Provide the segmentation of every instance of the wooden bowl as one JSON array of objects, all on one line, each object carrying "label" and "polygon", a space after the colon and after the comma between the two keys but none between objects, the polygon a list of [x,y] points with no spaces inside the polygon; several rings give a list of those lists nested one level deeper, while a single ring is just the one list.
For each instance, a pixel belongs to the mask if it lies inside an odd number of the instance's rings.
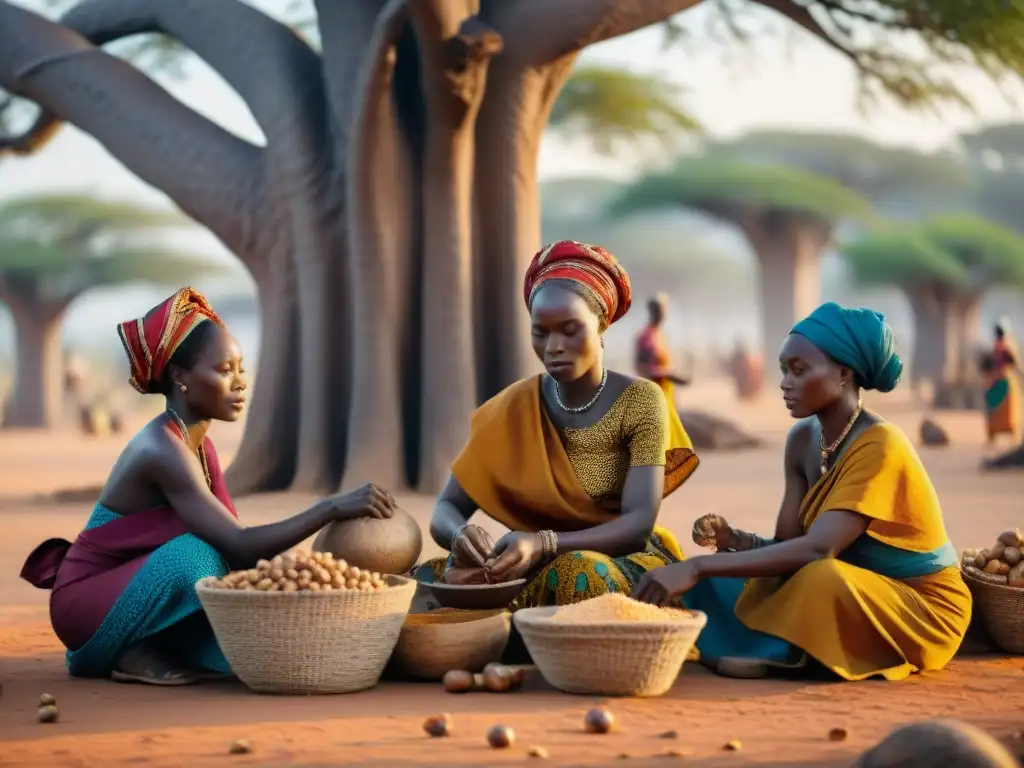
[{"label": "wooden bowl", "polygon": [[400,675],[421,680],[440,680],[449,670],[464,670],[479,673],[488,663],[500,661],[509,637],[511,626],[511,614],[503,609],[468,611],[442,608],[438,610],[407,616],[389,666]]},{"label": "wooden bowl", "polygon": [[415,565],[422,551],[422,533],[418,524],[413,517],[403,510],[396,509],[392,518],[380,519],[363,517],[331,523],[318,534],[313,545],[313,551],[331,552],[337,559],[343,559],[350,565],[366,570],[387,574],[404,575]]},{"label": "wooden bowl", "polygon": [[445,607],[469,610],[480,610],[505,608],[519,595],[526,583],[525,578],[498,584],[455,585],[438,582],[427,584],[438,603]]}]

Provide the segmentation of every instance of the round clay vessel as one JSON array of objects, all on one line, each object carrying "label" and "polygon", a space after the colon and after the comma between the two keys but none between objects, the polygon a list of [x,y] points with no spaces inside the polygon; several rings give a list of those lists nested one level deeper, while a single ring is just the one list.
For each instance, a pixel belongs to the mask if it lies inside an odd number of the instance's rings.
[{"label": "round clay vessel", "polygon": [[361,569],[399,575],[407,573],[417,562],[422,550],[422,533],[418,524],[406,511],[396,508],[393,517],[385,520],[365,517],[331,523],[320,531],[312,546],[314,551],[331,552],[335,557]]}]

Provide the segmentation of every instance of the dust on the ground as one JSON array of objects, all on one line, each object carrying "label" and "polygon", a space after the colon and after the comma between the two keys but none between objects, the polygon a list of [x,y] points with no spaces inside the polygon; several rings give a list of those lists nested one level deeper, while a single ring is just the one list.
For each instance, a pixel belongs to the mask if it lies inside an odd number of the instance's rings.
[{"label": "dust on the ground", "polygon": [[[329,697],[272,697],[250,694],[239,683],[217,683],[179,689],[159,689],[69,678],[47,618],[46,595],[16,577],[26,554],[48,536],[74,537],[90,511],[88,502],[60,506],[31,499],[64,488],[99,486],[126,438],[0,432],[0,595],[0,766],[67,765],[71,766],[358,765],[488,765],[527,761],[529,746],[545,747],[553,765],[843,765],[898,725],[930,717],[958,717],[985,728],[1019,750],[1014,734],[1024,727],[1024,657],[960,657],[945,671],[900,682],[829,683],[798,681],[742,681],[719,678],[689,664],[670,694],[654,700],[611,700],[620,727],[608,735],[585,735],[582,726],[586,710],[603,699],[558,694],[533,673],[521,693],[447,695],[439,684],[384,683],[369,692]],[[684,408],[703,407],[728,416],[767,441],[764,449],[734,454],[706,453],[694,478],[665,504],[661,523],[680,534],[689,552],[688,532],[695,516],[714,510],[742,528],[771,532],[781,491],[781,448],[789,418],[771,393],[757,403],[733,404],[730,385],[722,381],[686,391],[681,398]],[[957,548],[986,545],[1001,530],[1023,524],[1024,474],[983,475],[977,470],[984,447],[980,413],[940,413],[935,417],[951,433],[951,447],[921,451],[942,498],[948,530]],[[237,505],[246,523],[270,522],[300,509],[315,497],[294,492],[241,499]],[[923,413],[905,394],[875,400],[877,410],[915,436]],[[453,736],[432,740],[421,729],[424,718],[444,711],[453,714]],[[516,730],[516,745],[504,751],[486,746],[486,729],[499,722]],[[35,722],[39,694],[56,695],[61,717],[56,725]],[[217,425],[214,438],[226,459],[236,450],[242,426]],[[401,503],[424,524],[429,517],[431,499],[407,495]],[[248,739],[254,748],[249,755],[228,755],[233,740]],[[829,740],[833,728],[848,729],[846,741]],[[722,750],[731,739],[742,742],[739,752]],[[424,557],[438,552],[429,542]]]}]

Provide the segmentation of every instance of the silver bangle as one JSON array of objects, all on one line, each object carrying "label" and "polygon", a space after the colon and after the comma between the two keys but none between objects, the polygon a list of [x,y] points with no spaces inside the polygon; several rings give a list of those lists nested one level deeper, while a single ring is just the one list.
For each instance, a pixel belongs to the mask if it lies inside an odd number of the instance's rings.
[{"label": "silver bangle", "polygon": [[449,552],[453,551],[455,539],[470,525],[464,524],[456,529],[455,533],[453,534],[449,543]]}]

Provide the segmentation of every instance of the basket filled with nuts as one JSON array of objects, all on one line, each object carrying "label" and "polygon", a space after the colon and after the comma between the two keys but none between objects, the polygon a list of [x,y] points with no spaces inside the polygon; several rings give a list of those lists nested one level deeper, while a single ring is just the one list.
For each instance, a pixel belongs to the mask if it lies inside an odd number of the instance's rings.
[{"label": "basket filled with nuts", "polygon": [[703,612],[659,607],[638,602],[618,593],[610,593],[578,603],[565,606],[522,609],[514,614],[514,623],[521,634],[532,658],[545,680],[557,689],[571,693],[628,696],[660,696],[673,686],[690,650],[708,621]]},{"label": "basket filled with nuts", "polygon": [[967,549],[962,554],[961,565],[964,578],[971,590],[975,605],[995,643],[1006,652],[1020,654],[1024,653],[1024,542],[1024,534],[1018,529],[1001,533],[995,544],[987,549],[977,550]]},{"label": "basket filled with nuts", "polygon": [[415,591],[415,582],[404,577],[364,572],[327,553],[290,552],[258,563],[255,569],[231,572],[221,579],[207,578],[196,583],[197,593],[221,648],[237,677],[255,692],[285,694],[322,694],[355,692],[376,685],[397,642]]}]

